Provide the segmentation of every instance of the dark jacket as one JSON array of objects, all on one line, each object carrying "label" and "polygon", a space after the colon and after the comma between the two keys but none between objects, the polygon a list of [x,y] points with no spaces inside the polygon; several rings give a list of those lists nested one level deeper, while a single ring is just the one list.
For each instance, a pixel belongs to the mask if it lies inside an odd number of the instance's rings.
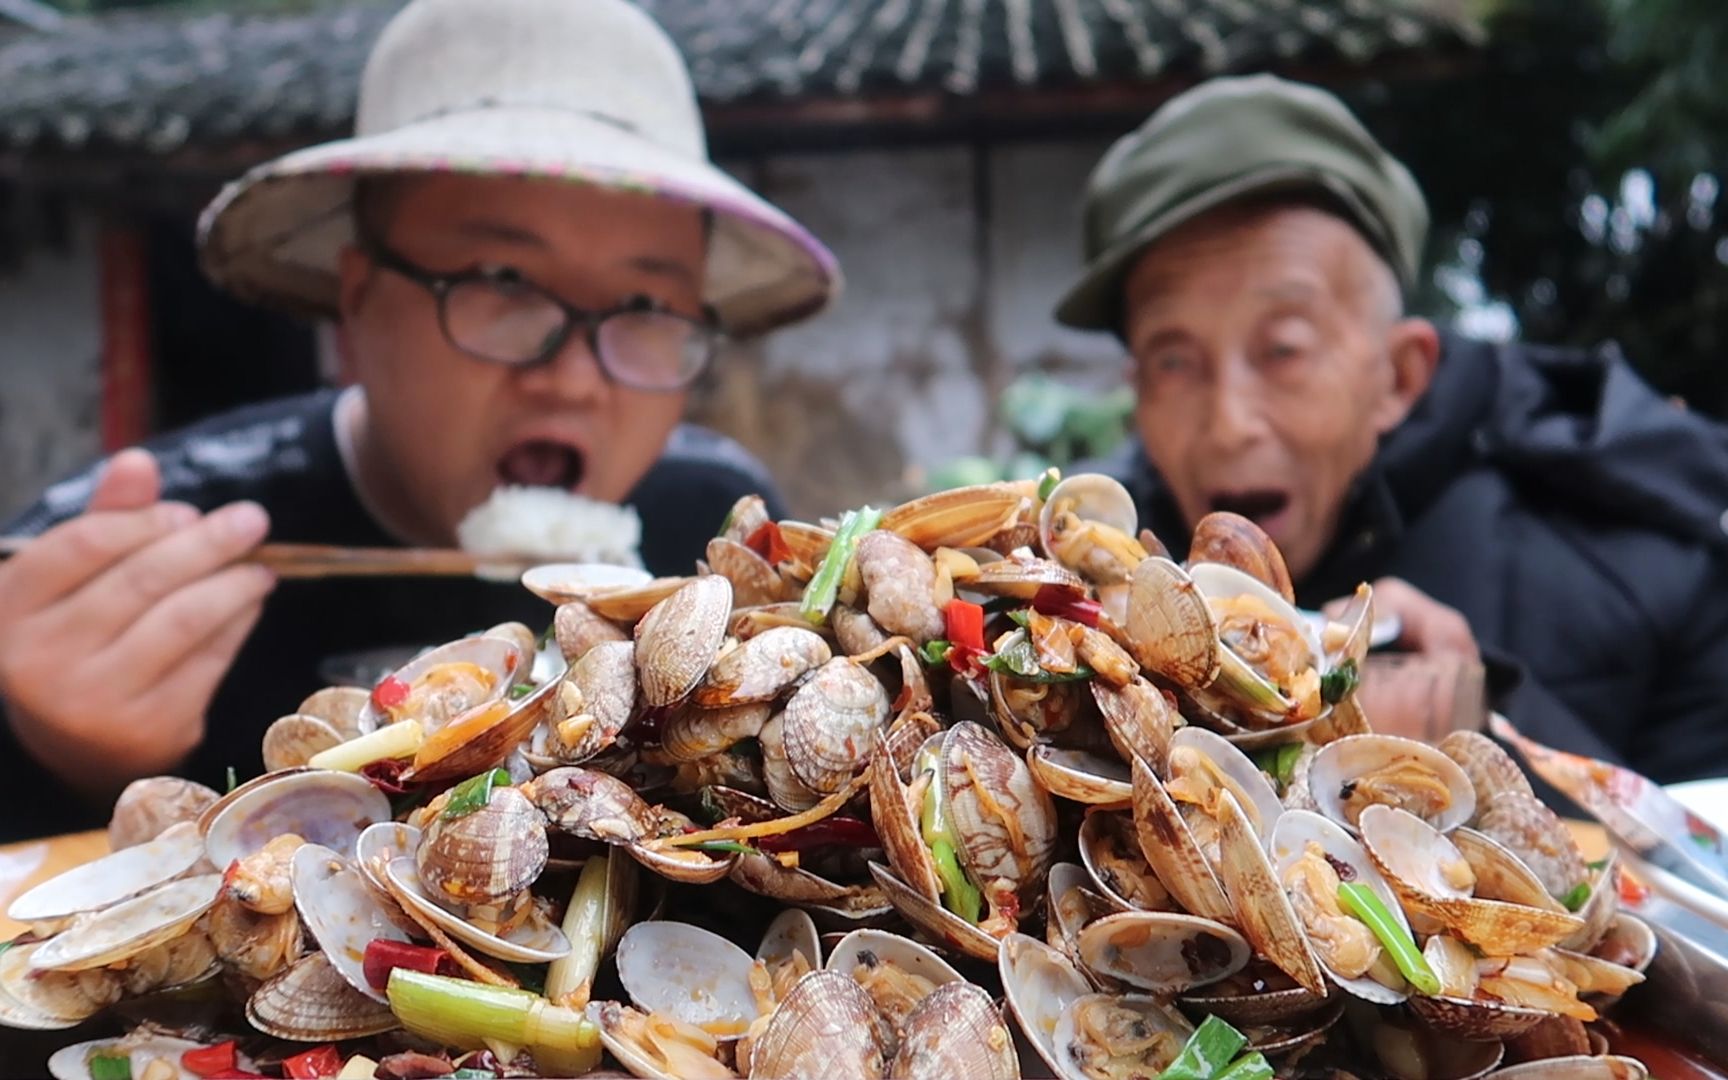
[{"label": "dark jacket", "polygon": [[[1353,490],[1335,545],[1297,589],[1299,604],[1313,608],[1383,575],[1399,576],[1465,615],[1484,650],[1514,657],[1525,670],[1500,708],[1528,734],[1551,745],[1623,762],[1664,783],[1728,771],[1728,429],[1666,400],[1640,380],[1614,347],[1582,350],[1487,344],[1447,335],[1433,386],[1402,425],[1383,440],[1377,456]],[[1187,542],[1185,526],[1135,440],[1104,466],[1133,491],[1144,521],[1182,558]]]},{"label": "dark jacket", "polygon": [[[347,660],[441,643],[507,621],[520,621],[537,630],[549,626],[554,609],[516,583],[472,579],[379,577],[280,581],[264,607],[263,614],[218,689],[209,710],[205,739],[179,772],[221,790],[230,768],[241,780],[262,771],[261,738],[268,725],[318,688],[343,677],[368,682],[377,677]],[[210,510],[238,499],[254,499],[271,512],[271,540],[362,546],[395,545],[360,503],[343,465],[333,422],[334,390],[252,405],[149,441],[163,473],[164,497]],[[764,495],[775,518],[785,513],[763,467],[733,441],[688,424],[676,430],[664,452],[627,500],[642,518],[642,559],[652,572],[668,575],[691,573],[734,501],[751,491]],[[110,808],[75,801],[21,750],[8,724],[0,724],[0,784],[13,796],[0,814],[0,840],[105,824]],[[82,510],[94,485],[94,467],[51,487],[0,534],[35,535]]]}]

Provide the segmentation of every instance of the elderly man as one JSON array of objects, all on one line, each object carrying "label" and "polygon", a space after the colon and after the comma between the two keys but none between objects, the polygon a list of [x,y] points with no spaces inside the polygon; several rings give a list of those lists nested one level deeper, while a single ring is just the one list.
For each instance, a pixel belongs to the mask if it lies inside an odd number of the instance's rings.
[{"label": "elderly man", "polygon": [[548,486],[635,508],[642,520],[644,561],[658,573],[688,572],[738,496],[761,491],[779,511],[763,470],[734,443],[679,423],[688,388],[714,357],[724,335],[764,331],[820,310],[840,284],[833,257],[800,227],[711,164],[688,74],[672,43],[646,14],[622,0],[413,0],[382,33],[362,80],[355,138],[307,149],[259,167],[220,195],[200,226],[204,264],[214,280],[246,298],[338,318],[349,389],[257,405],[164,437],[56,486],[5,532],[41,535],[0,569],[0,694],[6,705],[4,833],[16,835],[102,820],[114,792],[137,776],[174,771],[220,787],[226,771],[257,772],[263,728],[324,682],[331,655],[439,642],[513,618],[544,626],[551,609],[519,588],[475,581],[280,582],[242,558],[263,539],[361,545],[454,545],[458,523],[501,484]]},{"label": "elderly man", "polygon": [[1501,707],[1526,733],[1560,747],[1621,760],[1664,782],[1728,769],[1728,444],[1723,429],[1655,395],[1615,352],[1490,345],[1458,337],[1406,312],[1403,297],[1418,275],[1428,213],[1417,184],[1338,101],[1320,90],[1262,76],[1212,81],[1173,100],[1112,148],[1095,170],[1084,198],[1086,270],[1056,312],[1064,324],[1116,333],[1130,353],[1138,438],[1111,467],[1136,496],[1143,518],[1180,558],[1194,522],[1211,510],[1232,510],[1256,520],[1283,549],[1302,604],[1316,607],[1372,580],[1379,612],[1400,617],[1403,650],[1464,663],[1505,655],[1523,668]]}]

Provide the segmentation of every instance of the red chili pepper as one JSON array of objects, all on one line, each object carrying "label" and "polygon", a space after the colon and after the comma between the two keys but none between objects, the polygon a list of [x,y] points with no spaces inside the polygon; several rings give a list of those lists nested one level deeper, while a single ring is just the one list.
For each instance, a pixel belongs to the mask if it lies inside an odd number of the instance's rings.
[{"label": "red chili pepper", "polygon": [[873,848],[881,846],[881,840],[872,825],[859,819],[847,817],[836,817],[826,819],[783,834],[759,837],[756,844],[762,852],[777,853],[792,851],[807,851],[818,847],[837,846],[853,848]]},{"label": "red chili pepper", "polygon": [[957,649],[970,649],[981,653],[985,651],[984,630],[985,614],[980,605],[957,599],[948,601],[945,610],[947,638]]},{"label": "red chili pepper", "polygon": [[1031,603],[1035,610],[1047,616],[1063,618],[1094,628],[1098,626],[1104,610],[1100,604],[1069,588],[1058,585],[1044,585],[1039,588]]},{"label": "red chili pepper", "polygon": [[444,950],[385,939],[375,939],[367,945],[363,958],[363,971],[370,985],[381,991],[387,988],[391,971],[399,967],[430,974],[438,974],[443,967],[448,974],[455,964]]},{"label": "red chili pepper", "polygon": [[186,1070],[206,1079],[221,1073],[234,1071],[237,1067],[237,1041],[231,1040],[219,1044],[188,1050],[182,1054],[181,1065]]},{"label": "red chili pepper", "polygon": [[286,1076],[298,1080],[316,1080],[320,1078],[337,1076],[342,1070],[344,1059],[334,1044],[327,1044],[282,1060],[282,1065]]},{"label": "red chili pepper", "polygon": [[777,523],[770,521],[758,527],[746,541],[746,546],[755,552],[772,565],[778,566],[792,557],[792,553]]},{"label": "red chili pepper", "polygon": [[407,700],[411,689],[408,684],[392,675],[385,678],[376,685],[371,696],[373,705],[380,710],[386,710],[401,704]]},{"label": "red chili pepper", "polygon": [[983,650],[954,645],[949,648],[947,659],[952,669],[960,675],[973,678],[981,676],[985,670],[983,661],[991,654]]}]

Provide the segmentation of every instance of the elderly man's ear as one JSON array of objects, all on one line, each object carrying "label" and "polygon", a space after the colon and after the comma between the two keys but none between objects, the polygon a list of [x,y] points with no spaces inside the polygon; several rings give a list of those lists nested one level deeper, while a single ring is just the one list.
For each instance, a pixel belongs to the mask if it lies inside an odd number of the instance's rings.
[{"label": "elderly man's ear", "polygon": [[1385,435],[1402,423],[1416,403],[1427,391],[1439,362],[1440,344],[1438,331],[1432,323],[1423,318],[1404,318],[1394,324],[1388,335],[1389,375],[1382,398],[1374,414],[1374,425],[1378,434]]}]

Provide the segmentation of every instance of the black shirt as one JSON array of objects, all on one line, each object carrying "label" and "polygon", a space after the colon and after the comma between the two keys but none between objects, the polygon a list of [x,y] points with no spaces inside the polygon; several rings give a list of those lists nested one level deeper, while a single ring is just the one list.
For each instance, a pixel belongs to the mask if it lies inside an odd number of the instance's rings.
[{"label": "black shirt", "polygon": [[[506,621],[520,621],[539,631],[549,624],[554,609],[518,584],[447,578],[344,578],[280,581],[209,707],[205,740],[178,773],[222,790],[229,766],[243,779],[262,771],[261,738],[268,725],[332,679],[345,656],[436,644]],[[205,511],[248,498],[269,511],[272,541],[399,547],[362,506],[339,451],[334,420],[338,391],[326,390],[246,407],[147,442],[163,470],[163,499],[183,501]],[[764,495],[775,518],[784,512],[764,468],[736,443],[705,429],[687,425],[677,428],[665,451],[627,500],[642,518],[642,561],[655,574],[689,574],[738,497],[753,492]],[[7,724],[0,733],[0,775],[10,795],[0,819],[0,841],[105,825],[108,808],[85,806],[72,797],[21,749]],[[35,535],[82,511],[93,489],[99,465],[50,487],[38,501],[0,531],[10,535]]]}]

